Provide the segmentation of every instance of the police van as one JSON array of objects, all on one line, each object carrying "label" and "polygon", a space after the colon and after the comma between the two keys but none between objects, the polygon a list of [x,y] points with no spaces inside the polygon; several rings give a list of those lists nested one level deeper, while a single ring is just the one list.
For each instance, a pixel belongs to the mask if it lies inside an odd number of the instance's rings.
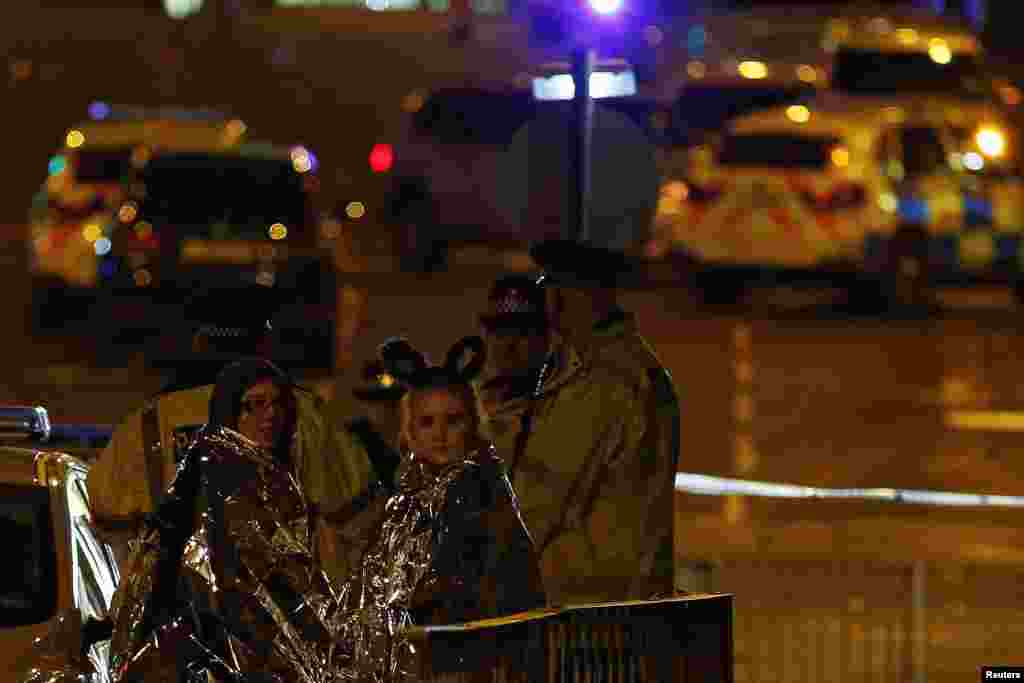
[{"label": "police van", "polygon": [[[13,553],[5,563],[0,587],[0,663],[13,681],[37,681],[71,677],[77,680],[98,683],[109,680],[108,660],[111,604],[120,576],[112,549],[99,538],[93,528],[86,482],[89,467],[85,452],[96,453],[102,446],[96,428],[87,428],[84,442],[73,429],[51,424],[46,409],[38,406],[0,406],[0,526]],[[68,451],[68,442],[78,449],[77,456]]]},{"label": "police van", "polygon": [[750,279],[773,273],[873,273],[886,277],[954,283],[996,280],[1015,285],[1021,271],[1020,232],[1024,225],[1024,196],[1017,172],[1019,142],[999,109],[936,107],[930,98],[872,98],[823,93],[815,98],[752,113],[731,121],[721,133],[695,149],[663,178],[649,255],[655,258],[678,253],[705,267],[734,271],[724,290],[738,295]]},{"label": "police van", "polygon": [[102,283],[98,265],[108,242],[104,241],[104,228],[122,205],[125,197],[125,180],[133,169],[144,164],[155,153],[168,150],[221,150],[233,148],[246,139],[245,122],[214,111],[166,108],[114,107],[102,101],[90,104],[88,118],[72,126],[65,132],[58,148],[48,161],[45,180],[33,199],[29,215],[28,260],[33,286],[33,301],[41,320],[59,326],[65,316],[83,315],[91,291]]}]

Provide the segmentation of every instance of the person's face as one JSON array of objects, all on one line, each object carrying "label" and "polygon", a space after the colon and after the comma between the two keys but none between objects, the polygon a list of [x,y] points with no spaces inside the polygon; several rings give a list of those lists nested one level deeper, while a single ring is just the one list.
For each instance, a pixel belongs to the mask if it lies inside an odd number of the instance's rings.
[{"label": "person's face", "polygon": [[414,394],[411,398],[410,446],[416,455],[432,465],[439,466],[452,462],[463,455],[467,449],[470,427],[470,416],[462,397],[443,389]]},{"label": "person's face", "polygon": [[268,379],[255,384],[246,391],[242,397],[238,423],[238,431],[261,446],[267,448],[274,448],[280,441],[287,423],[287,407],[284,396],[280,388]]},{"label": "person's face", "polygon": [[501,329],[492,329],[484,328],[482,335],[486,343],[487,362],[494,376],[522,376],[542,366],[548,347],[548,335],[539,330]]}]

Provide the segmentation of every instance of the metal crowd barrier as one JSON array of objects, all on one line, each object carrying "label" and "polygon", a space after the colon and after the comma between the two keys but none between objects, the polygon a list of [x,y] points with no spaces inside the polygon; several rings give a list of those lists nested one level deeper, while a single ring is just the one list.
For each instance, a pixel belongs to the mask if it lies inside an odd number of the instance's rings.
[{"label": "metal crowd barrier", "polygon": [[571,606],[525,612],[501,618],[459,624],[413,627],[412,634],[418,650],[419,680],[430,683],[733,683],[732,596],[725,594],[686,594],[663,599]]}]

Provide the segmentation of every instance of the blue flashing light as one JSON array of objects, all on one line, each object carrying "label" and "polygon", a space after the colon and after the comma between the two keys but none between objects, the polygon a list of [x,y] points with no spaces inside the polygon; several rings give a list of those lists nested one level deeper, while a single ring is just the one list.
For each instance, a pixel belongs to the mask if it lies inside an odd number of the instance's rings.
[{"label": "blue flashing light", "polygon": [[588,0],[590,7],[598,14],[607,16],[612,15],[618,12],[623,8],[624,0]]},{"label": "blue flashing light", "polygon": [[992,224],[994,217],[992,204],[990,200],[985,199],[974,196],[965,196],[963,206],[965,217],[965,223],[968,225],[988,225]]},{"label": "blue flashing light", "polygon": [[49,175],[57,175],[63,172],[67,166],[67,161],[65,157],[61,155],[58,155],[51,158],[48,163],[48,171]]},{"label": "blue flashing light", "polygon": [[687,33],[686,44],[688,53],[692,56],[702,56],[705,50],[707,35],[706,28],[702,25],[697,25],[690,28]]},{"label": "blue flashing light", "polygon": [[953,235],[938,238],[931,241],[930,258],[932,262],[936,264],[941,268],[952,270],[958,270],[961,266],[960,259],[959,240],[957,236]]},{"label": "blue flashing light", "polygon": [[111,115],[111,109],[110,105],[102,101],[93,101],[88,108],[88,113],[91,119],[99,121],[104,120]]},{"label": "blue flashing light", "polygon": [[1001,234],[996,237],[996,259],[997,263],[1016,266],[1021,241],[1019,236],[1011,234]]},{"label": "blue flashing light", "polygon": [[930,212],[926,201],[914,198],[900,198],[898,206],[899,215],[906,221],[912,223],[927,223]]},{"label": "blue flashing light", "polygon": [[105,280],[109,280],[115,275],[117,268],[116,262],[112,259],[105,259],[99,263],[99,272],[101,277]]}]

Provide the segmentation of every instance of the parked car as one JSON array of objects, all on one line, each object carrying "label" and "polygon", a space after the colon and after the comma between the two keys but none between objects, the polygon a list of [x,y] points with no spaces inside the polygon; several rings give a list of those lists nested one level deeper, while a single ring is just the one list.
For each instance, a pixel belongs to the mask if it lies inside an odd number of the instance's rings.
[{"label": "parked car", "polygon": [[0,527],[12,553],[3,566],[0,584],[0,664],[13,681],[84,681],[102,683],[109,681],[108,656],[111,602],[120,577],[112,549],[98,539],[92,528],[86,481],[88,461],[63,450],[61,432],[79,447],[96,448],[102,441],[98,429],[87,430],[81,439],[71,430],[53,428],[43,407],[0,406]]}]

